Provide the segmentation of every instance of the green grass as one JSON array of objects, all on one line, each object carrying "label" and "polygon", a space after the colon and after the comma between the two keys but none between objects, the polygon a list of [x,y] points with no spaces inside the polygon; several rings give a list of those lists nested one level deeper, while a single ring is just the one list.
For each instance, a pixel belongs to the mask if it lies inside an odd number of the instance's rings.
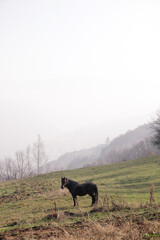
[{"label": "green grass", "polygon": [[[74,208],[72,198],[70,194],[62,195],[64,190],[60,190],[60,186],[61,176],[64,176],[79,182],[92,181],[97,184],[99,191],[99,198],[101,203],[106,193],[110,196],[118,198],[122,196],[125,201],[135,203],[146,203],[149,199],[150,186],[153,182],[155,186],[154,195],[157,203],[160,204],[160,156],[153,156],[132,161],[128,161],[116,164],[94,167],[80,169],[76,170],[68,171],[55,172],[34,177],[19,180],[7,181],[3,183],[0,183],[0,231],[7,231],[11,229],[20,228],[18,227],[25,228],[35,226],[46,225],[56,221],[59,224],[63,224],[63,221],[53,220],[47,220],[46,217],[54,212],[54,202],[56,202],[57,209],[62,212],[67,211],[76,213],[80,212],[88,212],[93,208],[90,207],[91,199],[89,196],[82,197],[78,197],[80,208]],[[98,219],[106,217],[104,213],[89,214],[92,219]],[[80,221],[81,217],[73,218],[68,217],[65,221],[65,225],[75,221]]]}]

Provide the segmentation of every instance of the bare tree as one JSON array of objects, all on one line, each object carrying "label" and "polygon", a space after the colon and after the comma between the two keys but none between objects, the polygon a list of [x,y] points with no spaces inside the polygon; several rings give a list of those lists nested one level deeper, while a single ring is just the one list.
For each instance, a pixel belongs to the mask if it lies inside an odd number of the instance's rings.
[{"label": "bare tree", "polygon": [[156,114],[156,118],[155,116],[154,118],[150,125],[153,130],[154,136],[153,135],[152,143],[159,148],[160,148],[160,110],[158,110]]},{"label": "bare tree", "polygon": [[[18,151],[15,153],[15,157],[14,159],[10,158],[6,158],[2,161],[0,161],[0,181],[3,181],[13,179],[26,177],[31,176],[37,173],[38,174],[45,171],[45,164],[47,161],[47,157],[44,150],[44,145],[41,139],[40,135],[37,136],[37,141],[34,143],[32,148],[28,146],[25,151]],[[42,168],[43,165],[43,170]]]},{"label": "bare tree", "polygon": [[17,178],[17,171],[15,163],[13,159],[11,158],[5,158],[4,162],[3,163],[3,176],[4,180],[8,180]]},{"label": "bare tree", "polygon": [[34,160],[36,164],[36,170],[38,175],[40,172],[40,170],[43,164],[45,164],[47,161],[47,157],[44,150],[44,145],[41,139],[40,135],[37,136],[37,140],[33,145],[33,154]]},{"label": "bare tree", "polygon": [[16,162],[17,172],[17,176],[18,178],[22,178],[24,177],[33,175],[33,165],[31,163],[31,150],[30,146],[28,146],[25,151],[20,151],[16,152],[15,157],[16,155]]},{"label": "bare tree", "polygon": [[2,160],[0,162],[0,182],[5,180],[4,177],[4,164]]},{"label": "bare tree", "polygon": [[28,172],[27,171],[27,165],[26,161],[25,154],[23,151],[19,151],[17,152],[16,153],[16,162],[17,172],[17,176],[18,178],[22,178],[26,176],[27,176]]},{"label": "bare tree", "polygon": [[26,166],[27,172],[27,176],[30,176],[34,174],[33,166],[32,161],[31,152],[31,148],[29,145],[26,149],[25,156]]}]

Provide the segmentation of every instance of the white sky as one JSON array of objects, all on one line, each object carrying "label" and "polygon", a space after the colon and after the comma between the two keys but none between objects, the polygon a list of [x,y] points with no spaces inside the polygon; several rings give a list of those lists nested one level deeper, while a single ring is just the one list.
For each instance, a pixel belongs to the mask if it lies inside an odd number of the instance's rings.
[{"label": "white sky", "polygon": [[58,135],[86,127],[114,122],[113,128],[117,127],[113,135],[111,126],[107,135],[113,137],[121,132],[119,122],[125,120],[126,130],[137,125],[149,120],[151,116],[160,106],[160,0],[154,0],[109,0],[83,0],[79,1],[71,0],[13,0],[0,0],[0,150],[5,148],[15,150],[23,144],[31,143],[39,132],[45,140]]}]

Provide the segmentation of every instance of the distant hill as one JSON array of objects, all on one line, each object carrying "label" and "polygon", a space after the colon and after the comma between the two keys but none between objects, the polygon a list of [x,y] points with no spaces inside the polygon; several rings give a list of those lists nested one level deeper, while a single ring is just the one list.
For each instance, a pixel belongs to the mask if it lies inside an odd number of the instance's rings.
[{"label": "distant hill", "polygon": [[59,170],[72,169],[80,168],[87,164],[91,164],[95,161],[97,160],[101,153],[101,152],[105,145],[101,145],[88,149],[84,149],[79,151],[71,152],[66,153],[60,157],[55,161],[49,162],[47,165],[47,169],[55,171],[55,170]]},{"label": "distant hill", "polygon": [[122,134],[113,140],[108,147],[110,149],[114,149],[119,150],[123,148],[129,148],[131,147],[138,142],[147,138],[151,136],[152,132],[151,127],[150,129],[149,124],[145,124],[135,128],[137,129],[127,131],[125,134]]},{"label": "distant hill", "polygon": [[50,160],[55,160],[66,153],[75,152],[79,151],[83,149],[88,149],[94,147],[92,146],[97,146],[104,142],[108,135],[106,134],[110,134],[109,131],[109,127],[106,123],[106,125],[101,124],[103,125],[98,126],[88,127],[73,131],[74,132],[69,132],[65,134],[55,137],[54,138],[47,141],[47,143],[45,140],[45,148]]},{"label": "distant hill", "polygon": [[[78,151],[70,152],[66,153],[61,156],[55,161],[49,162],[47,166],[48,171],[55,171],[60,170],[81,168],[81,167],[93,165],[101,165],[103,161],[103,163],[108,164],[112,162],[117,162],[117,159],[113,157],[112,161],[109,159],[107,159],[107,154],[113,151],[117,153],[118,152],[122,152],[123,150],[130,149],[135,146],[139,143],[145,140],[150,138],[152,134],[152,130],[150,129],[149,124],[145,124],[140,126],[133,130],[130,130],[114,139],[109,143],[104,144],[91,148]],[[147,152],[144,155],[150,154]],[[142,155],[141,153],[138,157]],[[130,157],[128,157],[129,161]]]},{"label": "distant hill", "polygon": [[[111,141],[110,145],[103,148],[99,157],[99,161],[98,159],[99,164],[103,162],[104,163],[106,164],[118,161],[122,161],[120,159],[120,153],[122,153],[124,151],[128,151],[132,149],[132,147],[134,152],[135,151],[137,150],[135,149],[138,144],[138,143],[143,142],[143,148],[151,148],[153,149],[149,151],[156,151],[153,145],[150,144],[150,139],[152,135],[152,130],[149,125],[150,124],[145,124],[135,128],[137,129],[127,131],[125,134],[122,134],[116,138],[112,141]],[[141,154],[136,157],[140,157],[145,156],[145,152],[143,156],[143,151]],[[112,157],[108,157],[109,153],[113,155]],[[127,160],[131,159],[128,154]],[[134,160],[134,154],[132,154]],[[139,148],[141,147],[142,149],[142,146],[139,146]],[[147,146],[145,145],[148,144]]]},{"label": "distant hill", "polygon": [[54,161],[58,159],[58,158],[66,153],[72,152],[79,151],[83,149],[89,149],[91,148],[99,145],[105,143],[107,138],[113,139],[118,136],[122,133],[124,133],[129,129],[134,129],[141,124],[143,124],[145,120],[146,121],[143,117],[138,120],[135,118],[125,118],[127,119],[122,119],[117,121],[117,119],[113,119],[112,121],[107,121],[103,123],[91,126],[82,127],[81,129],[72,129],[72,131],[57,135],[56,134],[55,136],[53,132],[53,137],[47,140],[45,138],[44,145],[45,143],[45,148],[49,161]]}]

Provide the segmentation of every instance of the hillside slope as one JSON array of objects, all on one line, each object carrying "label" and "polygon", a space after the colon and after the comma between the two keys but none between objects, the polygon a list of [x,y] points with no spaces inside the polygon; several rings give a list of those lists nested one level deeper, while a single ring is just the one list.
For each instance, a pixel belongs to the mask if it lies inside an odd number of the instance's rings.
[{"label": "hillside slope", "polygon": [[[84,213],[89,212],[85,221],[96,221],[107,217],[112,218],[112,211],[114,216],[122,216],[127,211],[127,214],[133,214],[132,209],[128,210],[129,205],[124,202],[129,202],[134,204],[134,206],[145,205],[149,200],[149,194],[151,185],[153,182],[155,186],[154,193],[156,203],[160,203],[160,180],[159,176],[160,168],[160,156],[155,156],[150,158],[146,158],[109,165],[57,172],[37,176],[30,178],[5,182],[0,184],[0,233],[5,231],[6,233],[11,230],[10,234],[20,234],[19,230],[16,233],[12,230],[21,229],[21,234],[26,234],[22,229],[31,229],[28,234],[32,234],[34,229],[42,229],[42,227],[50,226],[50,232],[54,232],[51,227],[73,224],[84,219]],[[61,175],[80,182],[92,181],[97,184],[99,191],[99,207],[104,205],[103,204],[106,194],[109,198],[111,210],[106,213],[98,210],[94,212],[90,206],[91,200],[89,196],[77,197],[81,208],[74,208],[71,194],[66,190],[60,189],[60,185]],[[112,210],[113,199],[116,198],[119,200],[123,199],[119,206],[122,206],[116,210]],[[135,208],[133,213],[146,212],[146,208],[139,207]],[[62,218],[58,214],[59,217],[54,218],[54,214],[55,205],[60,215],[62,213]],[[151,209],[151,214],[155,214],[157,210]],[[15,235],[13,235],[13,238],[1,238],[4,239],[14,239]],[[157,205],[155,209],[159,209],[159,205]],[[15,238],[19,240],[24,238]],[[124,208],[122,211],[119,209]]]}]

